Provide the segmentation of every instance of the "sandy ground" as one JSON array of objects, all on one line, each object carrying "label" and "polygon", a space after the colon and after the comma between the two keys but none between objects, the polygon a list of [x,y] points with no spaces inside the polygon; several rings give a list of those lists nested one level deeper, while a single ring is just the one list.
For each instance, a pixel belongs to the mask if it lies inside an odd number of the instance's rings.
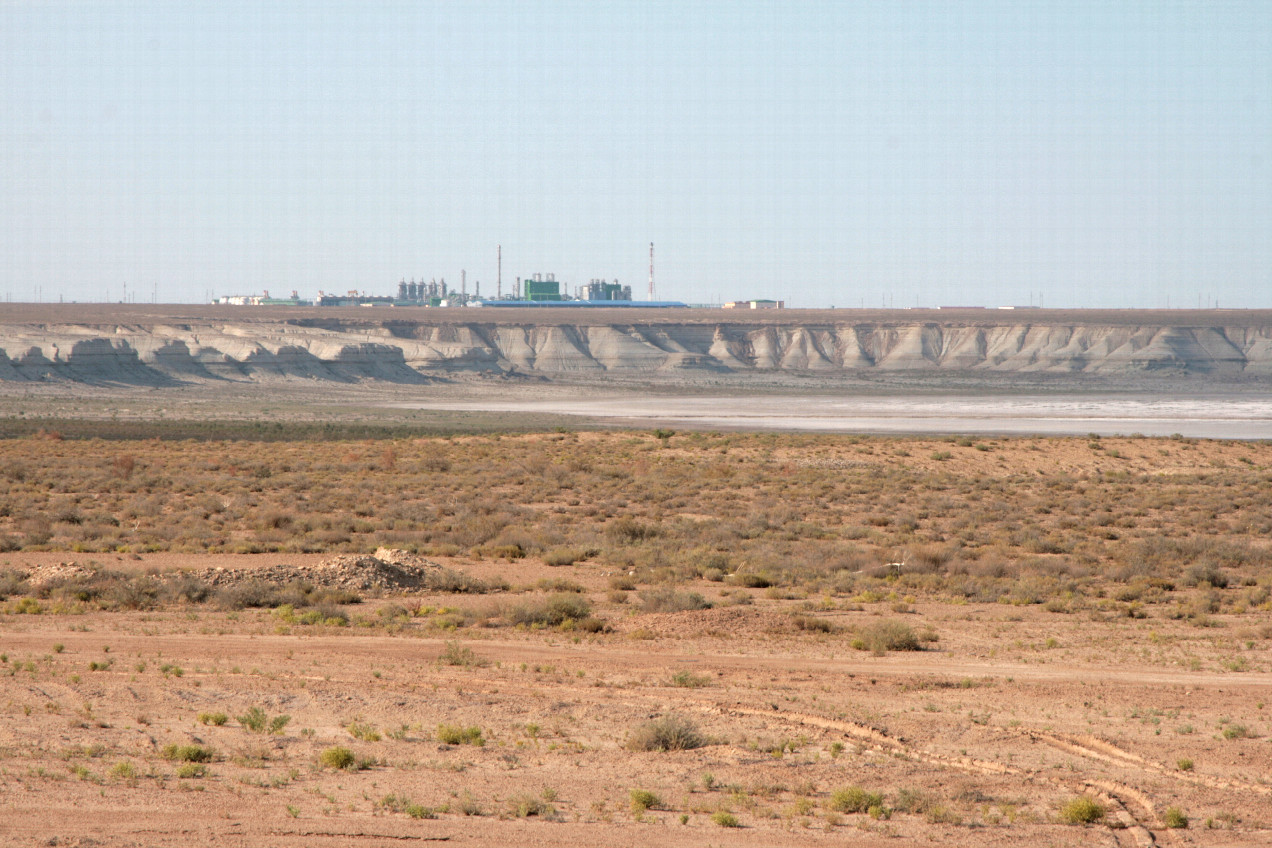
[{"label": "sandy ground", "polygon": [[[499,574],[515,586],[548,577],[579,581],[613,630],[598,634],[498,629],[439,630],[437,608],[490,605],[488,597],[398,597],[349,607],[354,627],[290,624],[267,610],[226,612],[200,607],[161,612],[0,615],[0,842],[9,845],[390,845],[411,838],[477,845],[588,843],[610,845],[1267,845],[1272,838],[1272,650],[1253,631],[1268,622],[1266,612],[1217,617],[1219,628],[1202,630],[1180,621],[1050,613],[1037,606],[920,605],[899,614],[882,603],[813,612],[840,627],[884,616],[934,628],[940,639],[924,652],[875,655],[851,648],[847,635],[797,630],[789,614],[818,603],[752,591],[752,604],[656,615],[614,601],[602,567],[461,561],[445,562],[482,578]],[[709,739],[702,749],[664,753],[627,751],[624,743],[643,722],[673,713],[690,718]],[[167,569],[309,561],[307,557],[147,555],[104,562],[114,568]],[[182,778],[161,750],[170,744],[207,746],[215,753],[203,776]],[[1107,805],[1106,824],[1084,827],[1059,822],[1060,805],[1083,792]],[[834,811],[833,792],[853,784],[885,796],[877,815]],[[250,731],[236,718],[254,707],[291,718],[278,736]],[[349,747],[368,767],[352,771],[322,769],[316,757],[334,744]],[[481,728],[485,745],[446,745],[436,738],[439,723]],[[473,665],[439,665],[438,658],[455,637],[479,660]],[[377,610],[391,604],[423,607],[424,613],[387,628]],[[10,566],[65,560],[66,554],[8,554]],[[657,809],[633,811],[632,789],[656,793]],[[1187,812],[1188,829],[1164,827],[1168,807]],[[200,723],[200,713],[227,713],[223,727]],[[730,810],[741,827],[722,828],[712,818]],[[430,809],[437,818],[412,818],[407,803]],[[692,687],[673,685],[678,672],[688,672]],[[717,599],[715,583],[691,587]]]}]

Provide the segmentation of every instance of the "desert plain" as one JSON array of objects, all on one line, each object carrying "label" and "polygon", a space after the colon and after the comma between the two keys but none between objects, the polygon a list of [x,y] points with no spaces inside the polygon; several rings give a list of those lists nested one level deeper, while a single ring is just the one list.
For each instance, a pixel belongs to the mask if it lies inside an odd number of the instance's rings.
[{"label": "desert plain", "polygon": [[[544,393],[612,390],[556,375],[436,375],[417,386],[354,381],[337,386],[289,374],[240,382],[202,377],[171,385],[60,380],[0,383],[0,842],[13,845],[395,845],[410,839],[472,845],[1266,845],[1272,837],[1272,444],[1248,439],[1081,434],[753,432],[706,423],[571,417],[523,404]],[[875,390],[948,391],[952,379],[905,373]],[[761,388],[768,403],[823,380],[797,371]],[[1229,374],[1224,390],[1258,404],[1264,384]],[[1213,398],[1214,380],[1169,376],[1168,383]],[[682,374],[655,385],[683,397],[720,388],[686,385]],[[974,376],[979,392],[999,378]]]}]

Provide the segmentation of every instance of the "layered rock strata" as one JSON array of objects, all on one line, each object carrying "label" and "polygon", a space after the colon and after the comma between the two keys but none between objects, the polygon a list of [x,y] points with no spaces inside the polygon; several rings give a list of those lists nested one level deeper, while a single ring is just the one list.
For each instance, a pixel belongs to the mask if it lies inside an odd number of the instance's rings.
[{"label": "layered rock strata", "polygon": [[413,384],[456,371],[542,374],[665,374],[700,372],[880,372],[919,371],[1095,373],[1099,374],[1168,371],[1196,374],[1272,374],[1272,326],[1254,322],[1173,325],[1097,324],[1038,322],[841,321],[789,323],[700,319],[690,322],[539,323],[500,320],[400,321],[319,321],[272,320],[141,323],[0,323],[0,381],[70,380],[79,382],[164,385],[190,381],[256,381],[303,378],[347,382],[370,380]]}]

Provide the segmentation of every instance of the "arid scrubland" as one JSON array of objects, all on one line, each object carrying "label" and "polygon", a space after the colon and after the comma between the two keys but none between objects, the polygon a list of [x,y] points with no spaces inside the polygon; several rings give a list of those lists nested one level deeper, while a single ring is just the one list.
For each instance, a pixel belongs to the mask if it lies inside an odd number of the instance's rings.
[{"label": "arid scrubland", "polygon": [[1257,578],[1272,560],[1266,538],[1272,531],[1272,445],[1173,439],[898,439],[857,437],[653,433],[565,433],[350,442],[148,441],[59,440],[56,434],[6,441],[0,454],[0,550],[127,554],[152,552],[265,554],[369,552],[382,545],[432,555],[516,561],[529,556],[557,566],[583,561],[636,572],[641,580],[664,584],[692,580],[833,595],[901,590],[928,598],[1027,603],[1068,600],[1079,606],[1101,600],[1157,605],[1183,602],[1199,586],[1218,592],[1213,603],[1258,607],[1269,599]]},{"label": "arid scrubland", "polygon": [[[1265,844],[1272,827],[1272,546],[1272,444],[1140,438],[911,438],[683,433],[661,430],[310,441],[65,439],[48,432],[0,444],[0,838],[21,844],[50,839],[166,845],[208,835],[252,845],[318,845],[422,837],[478,844],[588,841],[619,845],[940,842],[946,844]],[[348,570],[321,570],[334,554],[369,554],[383,548],[422,569],[412,588],[349,588]]]}]

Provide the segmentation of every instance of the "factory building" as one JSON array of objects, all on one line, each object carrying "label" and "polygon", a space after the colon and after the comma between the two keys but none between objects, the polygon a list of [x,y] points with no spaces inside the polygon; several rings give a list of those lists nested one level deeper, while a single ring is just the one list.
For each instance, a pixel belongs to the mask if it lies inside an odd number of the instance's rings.
[{"label": "factory building", "polygon": [[749,309],[756,310],[783,309],[785,306],[784,301],[768,300],[752,300],[728,302],[722,305],[724,309]]},{"label": "factory building", "polygon": [[262,295],[227,295],[219,297],[216,302],[222,305],[253,306],[270,305],[293,306],[307,306],[312,305],[312,301],[300,299],[298,291],[292,290],[290,298],[277,298],[271,297],[269,291],[265,290]]},{"label": "factory building", "polygon": [[587,301],[632,301],[632,290],[630,286],[621,286],[616,279],[613,283],[609,283],[602,279],[594,279],[581,288],[581,299]]},{"label": "factory building", "polygon": [[524,295],[523,300],[531,302],[553,302],[565,300],[560,291],[560,285],[553,274],[535,274],[533,278],[525,278],[522,282]]},{"label": "factory building", "polygon": [[320,292],[314,304],[318,306],[390,306],[394,304],[393,297],[368,295],[364,292],[350,290],[344,295]]}]

